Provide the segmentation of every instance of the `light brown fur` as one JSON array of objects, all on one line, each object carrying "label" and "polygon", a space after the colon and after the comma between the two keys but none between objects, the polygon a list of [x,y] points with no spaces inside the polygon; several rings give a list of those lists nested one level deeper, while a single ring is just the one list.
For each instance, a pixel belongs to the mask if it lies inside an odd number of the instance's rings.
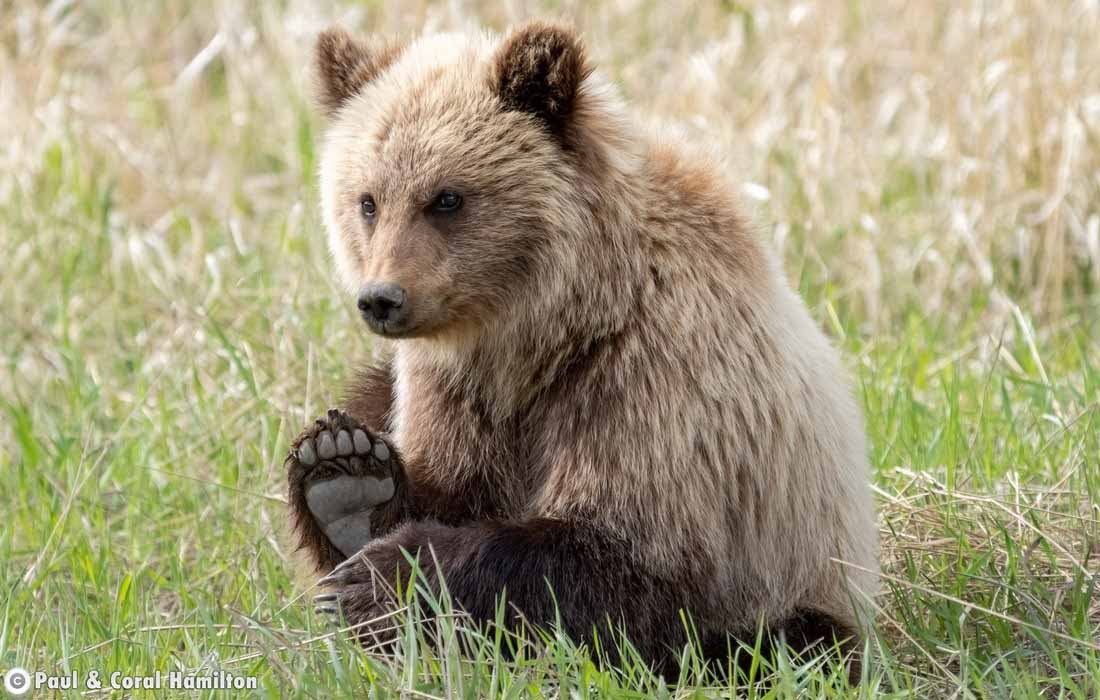
[{"label": "light brown fur", "polygon": [[[392,344],[393,403],[387,424],[411,480],[445,500],[463,501],[463,520],[584,520],[628,542],[638,569],[698,588],[693,611],[703,630],[745,630],[760,622],[778,623],[798,608],[820,611],[855,629],[861,626],[859,605],[876,591],[877,552],[862,418],[835,353],[786,281],[774,255],[752,234],[737,212],[733,185],[709,157],[666,133],[641,127],[589,65],[571,31],[536,23],[504,40],[486,36],[442,35],[413,41],[350,92],[345,77],[321,99],[332,116],[320,167],[324,216],[334,260],[349,289],[382,277],[407,288],[416,327]],[[510,106],[500,87],[515,61],[560,60],[513,55],[525,32],[538,34],[542,46],[563,46],[577,83],[565,108],[556,96],[547,115]],[[465,192],[463,218],[439,222],[421,212],[444,185]],[[377,221],[367,229],[358,211],[359,197],[368,191],[378,201]],[[370,57],[351,60],[355,66],[383,64]],[[832,557],[862,567],[844,569]]]}]

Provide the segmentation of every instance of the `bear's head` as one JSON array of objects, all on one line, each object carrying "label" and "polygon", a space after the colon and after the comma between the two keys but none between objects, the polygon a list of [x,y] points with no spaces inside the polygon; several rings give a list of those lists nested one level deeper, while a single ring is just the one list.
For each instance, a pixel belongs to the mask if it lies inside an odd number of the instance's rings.
[{"label": "bear's head", "polygon": [[364,318],[375,333],[392,338],[428,338],[477,332],[514,305],[538,270],[564,265],[560,257],[548,253],[564,232],[585,228],[590,194],[579,194],[584,147],[578,124],[592,91],[584,50],[573,30],[550,24],[530,23],[499,39],[486,35],[435,35],[402,44],[353,37],[341,29],[329,29],[318,37],[316,53],[318,104],[330,119],[320,164],[322,207],[331,250],[344,281],[357,297]]}]

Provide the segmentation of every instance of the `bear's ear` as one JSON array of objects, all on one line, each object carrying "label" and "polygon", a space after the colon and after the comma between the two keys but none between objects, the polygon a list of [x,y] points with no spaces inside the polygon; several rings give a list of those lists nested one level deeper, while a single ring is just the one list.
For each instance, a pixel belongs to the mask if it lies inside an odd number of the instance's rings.
[{"label": "bear's ear", "polygon": [[540,22],[531,22],[517,29],[507,37],[496,53],[491,76],[493,87],[506,109],[530,113],[542,120],[555,135],[562,134],[576,105],[580,84],[591,71],[582,44],[574,31],[567,27]]},{"label": "bear's ear", "polygon": [[330,117],[338,111],[348,99],[357,94],[361,88],[380,74],[401,52],[401,46],[375,39],[359,40],[340,27],[330,27],[319,34],[316,43],[314,65],[316,88],[316,98],[322,111]]}]

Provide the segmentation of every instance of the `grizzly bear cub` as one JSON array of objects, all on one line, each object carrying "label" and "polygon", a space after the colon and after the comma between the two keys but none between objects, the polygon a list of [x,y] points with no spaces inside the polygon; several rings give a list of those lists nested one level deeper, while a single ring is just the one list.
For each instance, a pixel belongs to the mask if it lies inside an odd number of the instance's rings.
[{"label": "grizzly bear cub", "polygon": [[355,38],[336,28],[320,34],[316,50],[319,102],[329,121],[320,167],[323,216],[335,262],[382,351],[351,387],[343,411],[331,410],[295,440],[287,460],[291,516],[302,545],[326,575],[320,607],[366,627],[395,604],[387,589],[409,579],[407,555],[418,556],[430,586],[445,584],[456,605],[476,620],[492,620],[503,596],[509,623],[556,624],[576,639],[610,639],[623,630],[643,656],[658,664],[674,657],[689,638],[685,613],[706,654],[719,657],[760,630],[797,648],[856,649],[877,578],[876,534],[862,417],[834,351],[786,281],[774,255],[752,234],[736,210],[734,188],[715,164],[677,139],[639,126],[592,67],[575,32],[559,26],[532,22],[505,36],[445,34],[402,43]]}]

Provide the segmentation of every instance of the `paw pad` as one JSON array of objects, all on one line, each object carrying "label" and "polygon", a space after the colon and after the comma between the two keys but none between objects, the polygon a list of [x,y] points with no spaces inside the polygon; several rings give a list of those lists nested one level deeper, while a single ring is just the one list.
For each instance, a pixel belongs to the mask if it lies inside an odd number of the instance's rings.
[{"label": "paw pad", "polygon": [[360,429],[355,429],[353,436],[353,441],[354,451],[360,454],[366,454],[370,452],[372,446],[369,438],[365,432]]},{"label": "paw pad", "polygon": [[353,448],[351,436],[349,434],[346,430],[340,430],[336,436],[336,451],[339,456],[350,456],[353,452]]},{"label": "paw pad", "polygon": [[384,442],[380,441],[374,444],[373,453],[374,457],[381,462],[388,462],[390,455],[390,453],[388,448]]},{"label": "paw pad", "polygon": [[303,465],[312,466],[317,463],[317,456],[313,446],[312,441],[307,439],[303,441],[298,450],[298,459]]},{"label": "paw pad", "polygon": [[324,460],[330,460],[336,456],[336,449],[335,442],[332,435],[329,431],[322,431],[319,435],[316,442],[317,452],[320,458]]}]

